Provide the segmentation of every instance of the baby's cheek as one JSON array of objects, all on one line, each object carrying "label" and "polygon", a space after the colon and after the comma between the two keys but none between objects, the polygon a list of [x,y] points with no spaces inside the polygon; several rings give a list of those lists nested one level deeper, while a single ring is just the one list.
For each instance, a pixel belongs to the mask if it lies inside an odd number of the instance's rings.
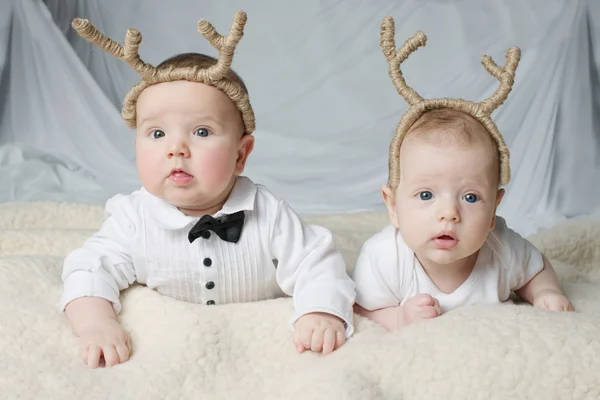
[{"label": "baby's cheek", "polygon": [[235,164],[235,157],[229,152],[220,149],[205,153],[200,162],[200,173],[202,177],[202,181],[212,188],[217,189],[227,184],[229,181],[233,173]]},{"label": "baby's cheek", "polygon": [[408,210],[402,206],[398,208],[398,223],[403,240],[411,249],[413,249],[423,242],[425,236],[427,236],[423,231],[423,227],[428,225],[425,225],[420,214],[415,210]]},{"label": "baby's cheek", "polygon": [[138,152],[136,156],[136,163],[139,177],[142,182],[144,186],[152,185],[155,181],[161,178],[164,172],[159,170],[162,164],[157,163],[155,158],[151,154],[143,152]]}]

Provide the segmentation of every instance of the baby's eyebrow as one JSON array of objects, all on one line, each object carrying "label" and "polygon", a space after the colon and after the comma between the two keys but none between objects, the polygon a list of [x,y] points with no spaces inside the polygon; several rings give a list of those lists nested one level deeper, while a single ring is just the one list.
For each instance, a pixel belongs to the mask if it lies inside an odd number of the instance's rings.
[{"label": "baby's eyebrow", "polygon": [[144,118],[138,121],[138,124],[141,126],[147,123],[153,122],[153,121],[157,119],[153,117],[149,117],[151,118]]},{"label": "baby's eyebrow", "polygon": [[204,113],[198,113],[194,115],[197,119],[207,121],[217,124],[221,126],[223,125],[217,117],[216,119],[213,115]]}]

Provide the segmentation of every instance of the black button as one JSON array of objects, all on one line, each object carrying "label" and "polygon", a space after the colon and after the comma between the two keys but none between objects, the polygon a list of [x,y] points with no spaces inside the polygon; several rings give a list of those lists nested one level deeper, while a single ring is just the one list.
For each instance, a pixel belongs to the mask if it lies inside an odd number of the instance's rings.
[{"label": "black button", "polygon": [[208,267],[212,265],[212,260],[209,258],[205,258],[203,261],[204,266]]},{"label": "black button", "polygon": [[211,235],[209,231],[205,231],[201,234],[202,238],[206,239],[210,238]]},{"label": "black button", "polygon": [[206,283],[206,288],[209,289],[209,290],[214,288],[215,287],[215,283],[212,281],[210,281]]},{"label": "black button", "polygon": [[214,300],[211,300],[207,301],[206,305],[214,305],[216,304]]}]

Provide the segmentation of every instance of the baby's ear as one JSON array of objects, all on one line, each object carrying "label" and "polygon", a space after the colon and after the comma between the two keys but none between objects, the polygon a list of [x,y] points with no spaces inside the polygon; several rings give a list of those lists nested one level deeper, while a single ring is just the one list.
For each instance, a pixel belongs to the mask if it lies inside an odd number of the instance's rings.
[{"label": "baby's ear", "polygon": [[506,191],[502,188],[497,191],[496,203],[495,205],[491,223],[490,228],[492,231],[495,227],[496,217],[497,206],[498,207],[504,196],[505,192]]},{"label": "baby's ear", "polygon": [[387,208],[389,217],[392,224],[395,228],[398,228],[398,221],[396,212],[396,208],[394,192],[392,188],[388,185],[382,185],[381,192],[382,196]]},{"label": "baby's ear", "polygon": [[250,153],[252,152],[254,144],[254,139],[253,135],[248,134],[242,136],[240,140],[238,151],[238,156],[236,162],[234,173],[238,175],[242,173],[245,167],[246,162]]}]

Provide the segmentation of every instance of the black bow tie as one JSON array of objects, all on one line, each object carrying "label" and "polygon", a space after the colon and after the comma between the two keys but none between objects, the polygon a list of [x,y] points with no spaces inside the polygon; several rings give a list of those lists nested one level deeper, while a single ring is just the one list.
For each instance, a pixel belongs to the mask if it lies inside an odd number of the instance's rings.
[{"label": "black bow tie", "polygon": [[223,240],[229,242],[237,243],[241,235],[245,217],[244,211],[240,211],[235,213],[216,218],[216,219],[210,215],[203,215],[198,222],[193,226],[188,235],[188,238],[191,243],[198,238],[207,234],[209,230],[214,232],[216,234]]}]

